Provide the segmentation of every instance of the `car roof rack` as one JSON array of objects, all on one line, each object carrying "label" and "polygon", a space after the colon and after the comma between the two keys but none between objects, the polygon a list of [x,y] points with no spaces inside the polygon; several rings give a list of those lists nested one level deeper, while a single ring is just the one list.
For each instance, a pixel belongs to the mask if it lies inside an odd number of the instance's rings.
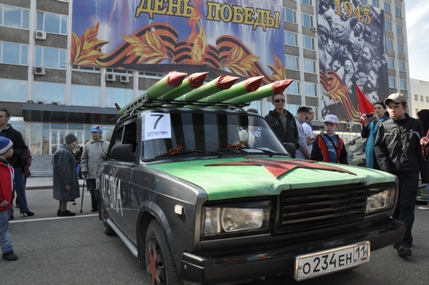
[{"label": "car roof rack", "polygon": [[115,103],[119,114],[114,118],[120,118],[147,109],[160,108],[198,107],[201,108],[229,108],[234,109],[248,106],[250,102],[278,94],[282,94],[287,87],[293,82],[293,79],[288,79],[276,81],[261,87],[263,76],[251,77],[241,82],[237,83],[238,77],[227,75],[223,75],[205,84],[203,84],[209,72],[194,73],[188,76],[186,73],[171,71],[163,78],[153,85],[141,95],[122,107]]}]

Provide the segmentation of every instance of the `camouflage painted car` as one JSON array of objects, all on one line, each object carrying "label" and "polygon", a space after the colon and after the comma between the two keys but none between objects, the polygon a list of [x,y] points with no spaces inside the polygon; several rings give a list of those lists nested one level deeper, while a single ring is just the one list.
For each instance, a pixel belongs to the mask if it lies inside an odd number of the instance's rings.
[{"label": "camouflage painted car", "polygon": [[100,217],[107,235],[116,233],[139,260],[140,267],[147,271],[152,284],[208,284],[231,283],[279,274],[288,274],[298,281],[356,267],[369,261],[371,252],[401,240],[404,234],[404,225],[391,219],[397,200],[398,185],[394,175],[360,167],[292,159],[261,116],[222,104],[203,106],[196,104],[166,104],[148,100],[141,107],[122,115],[115,128],[108,153],[109,160],[102,164],[100,190]]}]

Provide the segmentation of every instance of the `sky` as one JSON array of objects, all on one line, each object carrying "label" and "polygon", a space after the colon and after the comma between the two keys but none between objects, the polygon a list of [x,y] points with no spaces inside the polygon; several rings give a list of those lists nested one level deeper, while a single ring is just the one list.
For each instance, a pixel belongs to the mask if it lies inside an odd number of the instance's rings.
[{"label": "sky", "polygon": [[406,12],[407,37],[408,43],[408,54],[409,64],[410,78],[417,79],[429,82],[429,8],[429,0],[405,0]]}]

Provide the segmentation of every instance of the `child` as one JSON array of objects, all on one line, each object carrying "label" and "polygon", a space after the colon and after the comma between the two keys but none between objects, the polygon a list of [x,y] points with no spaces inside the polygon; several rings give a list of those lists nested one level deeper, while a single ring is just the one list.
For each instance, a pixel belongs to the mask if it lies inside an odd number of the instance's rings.
[{"label": "child", "polygon": [[411,250],[413,239],[411,232],[414,221],[414,213],[419,181],[419,172],[421,172],[422,183],[429,183],[429,172],[428,165],[425,161],[421,151],[420,138],[424,136],[422,124],[419,120],[410,117],[405,111],[408,107],[407,102],[407,96],[400,93],[392,93],[385,101],[385,105],[387,105],[390,118],[382,123],[377,133],[374,146],[374,150],[377,162],[381,170],[394,174],[398,177],[399,185],[399,194],[398,203],[394,213],[393,218],[405,223],[406,227],[406,233],[404,239],[393,245],[398,255],[402,257],[413,255]]},{"label": "child", "polygon": [[348,164],[347,157],[347,152],[344,146],[343,140],[339,136],[334,133],[338,129],[339,121],[338,116],[330,114],[325,117],[324,124],[324,128],[325,132],[317,136],[313,144],[313,148],[311,154],[311,159],[320,161],[329,162],[333,162],[337,163]]},{"label": "child", "polygon": [[14,171],[13,167],[9,165],[6,159],[13,156],[13,143],[8,138],[4,137],[0,137],[0,246],[2,250],[2,256],[3,260],[12,261],[19,259],[13,251],[13,245],[10,239],[9,226],[9,210],[12,204],[12,199]]}]

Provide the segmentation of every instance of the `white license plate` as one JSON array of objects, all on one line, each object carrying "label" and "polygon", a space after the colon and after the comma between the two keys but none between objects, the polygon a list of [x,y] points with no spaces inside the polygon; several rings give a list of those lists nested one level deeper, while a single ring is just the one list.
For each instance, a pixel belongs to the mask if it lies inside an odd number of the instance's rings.
[{"label": "white license plate", "polygon": [[369,262],[370,254],[370,241],[366,241],[355,244],[319,252],[297,256],[295,260],[295,272],[294,276],[295,280],[302,280],[314,277],[357,266],[361,264]]}]

